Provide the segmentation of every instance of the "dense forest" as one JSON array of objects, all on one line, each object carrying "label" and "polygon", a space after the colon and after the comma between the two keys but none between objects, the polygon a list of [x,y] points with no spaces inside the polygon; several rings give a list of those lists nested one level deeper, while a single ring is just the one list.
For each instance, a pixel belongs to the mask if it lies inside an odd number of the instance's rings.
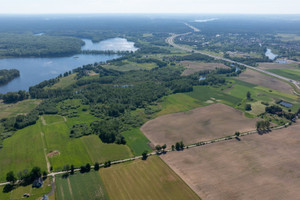
[{"label": "dense forest", "polygon": [[8,70],[6,69],[2,69],[4,70],[0,70],[0,86],[6,84],[15,78],[19,77],[20,76],[20,72],[16,69],[12,69]]},{"label": "dense forest", "polygon": [[73,37],[57,36],[41,35],[23,34],[1,33],[0,36],[0,57],[24,57],[28,56],[41,57],[45,57],[73,55],[81,52],[81,46],[85,43],[81,39]]}]

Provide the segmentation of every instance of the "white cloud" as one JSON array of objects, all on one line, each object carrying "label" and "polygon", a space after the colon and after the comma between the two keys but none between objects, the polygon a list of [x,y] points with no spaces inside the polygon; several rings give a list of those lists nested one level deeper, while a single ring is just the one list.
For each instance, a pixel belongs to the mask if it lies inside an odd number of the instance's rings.
[{"label": "white cloud", "polygon": [[291,13],[296,13],[300,14],[300,1],[292,0],[215,0],[0,0],[0,13],[284,13],[282,14]]}]

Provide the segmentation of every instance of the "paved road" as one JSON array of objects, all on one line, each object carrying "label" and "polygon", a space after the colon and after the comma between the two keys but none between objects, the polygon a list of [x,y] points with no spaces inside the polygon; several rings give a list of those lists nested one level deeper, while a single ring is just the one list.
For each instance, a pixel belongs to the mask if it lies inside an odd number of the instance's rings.
[{"label": "paved road", "polygon": [[[232,60],[217,56],[213,55],[200,51],[196,50],[183,46],[174,43],[174,39],[179,36],[187,35],[191,33],[192,32],[187,32],[189,33],[179,34],[175,34],[170,37],[166,39],[166,42],[170,44],[172,46],[181,50],[187,51],[190,52],[199,53],[213,58],[216,59],[225,61],[241,65],[253,70],[269,75],[282,80],[285,81],[289,82],[295,85],[298,90],[300,90],[300,82],[295,80],[284,77],[258,68],[247,65],[243,63],[237,62]],[[198,29],[188,24],[186,24],[187,26],[191,28],[195,31],[195,29],[199,31]]]}]

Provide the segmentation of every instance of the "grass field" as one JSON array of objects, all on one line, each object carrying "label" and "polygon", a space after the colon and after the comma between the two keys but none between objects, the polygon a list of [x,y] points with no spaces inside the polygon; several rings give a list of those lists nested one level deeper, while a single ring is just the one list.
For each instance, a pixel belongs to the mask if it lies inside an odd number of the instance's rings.
[{"label": "grass field", "polygon": [[144,69],[149,70],[154,68],[158,66],[154,63],[141,63],[141,64],[133,62],[126,61],[125,60],[124,65],[119,66],[111,65],[105,65],[103,66],[109,69],[112,69],[120,71],[124,71],[137,70]]},{"label": "grass field", "polygon": [[98,136],[94,135],[89,135],[91,136],[85,136],[81,138],[80,138],[84,145],[88,154],[91,159],[93,163],[98,162],[104,162],[109,160],[113,161],[114,160],[118,160],[126,158],[133,156],[131,152],[129,147],[127,145],[109,144],[104,143],[100,140]]},{"label": "grass field", "polygon": [[123,136],[125,137],[126,143],[130,148],[134,156],[138,156],[140,155],[146,150],[149,152],[153,151],[152,150],[148,144],[150,142],[144,135],[140,130],[139,128],[135,128],[130,130],[129,130],[122,133]]},{"label": "grass field", "polygon": [[[70,138],[69,136],[68,119],[66,123],[61,116],[53,115],[55,116],[44,116],[47,125],[49,120],[53,123],[42,127],[45,137],[48,152],[57,150],[60,154],[56,156],[49,158],[54,170],[61,170],[65,164],[72,164],[78,167],[82,165],[87,163],[102,162],[109,160],[114,160],[126,158],[130,157],[132,155],[128,146],[124,145],[108,144],[102,143],[99,137],[95,135],[91,135],[78,138]],[[54,121],[56,117],[57,121]]]},{"label": "grass field", "polygon": [[166,115],[159,117],[144,124],[141,129],[146,136],[155,145],[160,145],[167,144],[168,148],[177,142],[182,141],[186,144],[192,144],[201,141],[232,135],[237,131],[243,132],[255,129],[256,120],[245,117],[242,111],[240,111],[226,105],[220,103],[194,109],[190,111]]},{"label": "grass field", "polygon": [[41,124],[40,119],[36,125],[30,126],[16,132],[12,137],[8,138],[3,141],[3,147],[0,151],[0,180],[3,181],[5,180],[6,173],[12,170],[16,173],[25,169],[31,170],[33,166],[38,166],[42,168],[42,170],[46,170],[46,163],[42,141],[41,134]]},{"label": "grass field", "polygon": [[71,85],[76,82],[75,78],[77,74],[78,73],[74,73],[70,75],[65,77],[60,78],[60,80],[52,86],[51,85],[51,89],[64,88],[65,88]]},{"label": "grass field", "polygon": [[1,102],[0,105],[0,119],[4,118],[11,117],[15,116],[19,114],[26,114],[32,110],[39,104],[41,103],[41,100],[31,99],[27,99],[29,100],[25,100],[12,104],[5,104]]},{"label": "grass field", "polygon": [[101,179],[98,172],[92,171],[91,172],[82,174],[78,173],[73,175],[71,175],[67,178],[63,178],[60,176],[56,178],[56,191],[55,195],[57,200],[70,200],[68,199],[77,200],[81,200],[85,199],[92,200],[106,200],[108,199],[107,194],[104,187]]},{"label": "grass field", "polygon": [[296,69],[268,69],[267,71],[283,76],[294,80],[300,81],[300,70]]},{"label": "grass field", "polygon": [[23,195],[26,193],[30,193],[30,197],[25,199],[31,200],[35,200],[38,199],[44,195],[49,193],[51,189],[51,186],[48,185],[51,183],[52,178],[47,178],[44,182],[43,186],[40,188],[32,188],[32,185],[24,186],[17,187],[17,188],[8,193],[2,193],[4,186],[1,186],[0,189],[0,199],[3,200],[13,200],[24,199]]},{"label": "grass field", "polygon": [[172,200],[185,200],[201,199],[165,164],[158,156],[150,156],[146,161],[138,160],[131,162],[112,166],[108,168],[100,169],[99,172],[109,196],[110,200],[131,200],[136,199],[151,200],[155,199],[156,200],[167,200],[165,199]]},{"label": "grass field", "polygon": [[163,98],[161,104],[160,102],[161,111],[157,113],[154,114],[155,117],[173,113],[186,111],[205,105],[198,100],[186,94],[182,93],[176,93],[178,94],[173,94],[165,97]]},{"label": "grass field", "polygon": [[221,92],[219,88],[217,88],[206,86],[195,86],[193,92],[187,93],[190,96],[201,101],[201,103],[203,103],[206,105],[210,105],[208,104],[220,102],[230,106],[234,107],[243,100],[242,99],[242,98],[237,97]]},{"label": "grass field", "polygon": [[300,170],[299,172],[300,162],[298,158],[300,147],[300,139],[299,130],[300,126],[298,123],[288,128],[274,131],[268,134],[260,135],[256,134],[240,138],[240,141],[234,140],[193,148],[178,152],[169,152],[165,155],[161,157],[201,198],[209,200],[221,199],[225,200],[240,199],[268,199],[272,200],[291,199],[298,199],[300,195],[299,186],[300,188]]}]

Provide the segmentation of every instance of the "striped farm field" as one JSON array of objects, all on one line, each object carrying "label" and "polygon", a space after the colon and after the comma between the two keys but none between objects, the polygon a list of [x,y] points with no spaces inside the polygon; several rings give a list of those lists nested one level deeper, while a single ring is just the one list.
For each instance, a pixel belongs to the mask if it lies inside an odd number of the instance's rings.
[{"label": "striped farm field", "polygon": [[99,172],[108,193],[109,199],[114,200],[154,200],[198,200],[200,199],[186,184],[178,175],[173,172],[158,156],[150,156],[146,161],[138,160],[131,162],[112,166],[108,168],[101,169]]}]

